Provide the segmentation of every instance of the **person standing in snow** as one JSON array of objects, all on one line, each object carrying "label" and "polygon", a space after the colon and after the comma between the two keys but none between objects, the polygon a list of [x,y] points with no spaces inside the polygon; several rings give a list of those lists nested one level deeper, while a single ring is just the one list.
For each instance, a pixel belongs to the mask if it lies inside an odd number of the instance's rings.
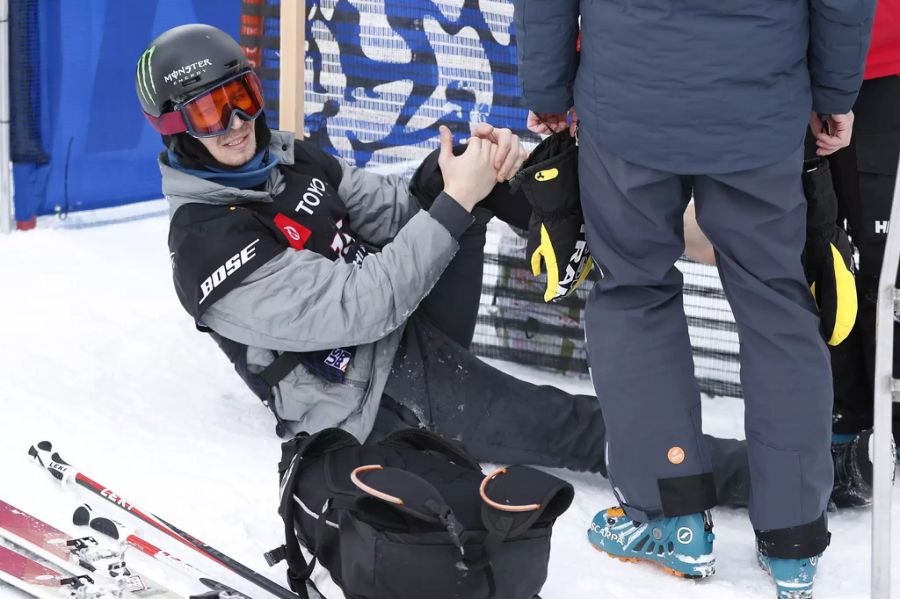
[{"label": "person standing in snow", "polygon": [[[806,210],[801,181],[804,131],[810,120],[820,128],[823,148],[832,151],[849,143],[853,121],[851,109],[860,86],[875,0],[788,2],[642,1],[514,0],[522,89],[532,130],[547,132],[566,128],[569,111],[577,104],[580,128],[579,173],[588,244],[605,277],[592,289],[586,310],[586,333],[593,381],[606,420],[608,475],[620,505],[597,513],[587,534],[592,545],[617,557],[654,561],[681,577],[707,577],[715,571],[712,525],[708,510],[717,503],[711,456],[701,432],[701,409],[682,301],[682,276],[674,265],[685,247],[681,216],[693,195],[699,225],[715,247],[719,272],[739,329],[751,486],[750,517],[757,537],[757,560],[774,580],[779,597],[811,597],[817,561],[830,542],[825,511],[834,478],[830,451],[832,390],[828,354],[802,265]],[[575,52],[579,28],[582,33],[580,55]]]},{"label": "person standing in snow", "polygon": [[[834,387],[834,441],[836,450],[860,431],[873,427],[873,412],[875,335],[875,309],[877,292],[894,193],[900,149],[900,0],[878,0],[863,82],[853,110],[855,116],[853,137],[849,146],[827,155],[839,204],[838,221],[845,221],[852,240],[859,253],[859,270],[856,277],[859,302],[858,322],[845,342],[831,349]],[[807,155],[826,154],[830,146],[818,147],[815,135],[807,138]],[[900,410],[895,404],[893,420],[893,437],[900,438]],[[894,377],[900,377],[900,351],[894,351]],[[900,347],[900,328],[895,328],[894,348]]]}]

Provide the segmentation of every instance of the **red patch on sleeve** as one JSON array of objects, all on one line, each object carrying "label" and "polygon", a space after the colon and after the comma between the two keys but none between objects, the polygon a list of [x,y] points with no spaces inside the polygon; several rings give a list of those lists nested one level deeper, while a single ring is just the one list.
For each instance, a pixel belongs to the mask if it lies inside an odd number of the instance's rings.
[{"label": "red patch on sleeve", "polygon": [[302,250],[312,234],[310,230],[293,220],[283,214],[277,214],[274,220],[276,226],[280,229],[287,239],[290,246],[297,250]]}]

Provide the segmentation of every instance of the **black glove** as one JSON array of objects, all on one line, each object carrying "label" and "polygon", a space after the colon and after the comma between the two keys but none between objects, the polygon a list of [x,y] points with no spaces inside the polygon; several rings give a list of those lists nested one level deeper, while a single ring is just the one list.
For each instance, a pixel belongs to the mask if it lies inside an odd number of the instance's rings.
[{"label": "black glove", "polygon": [[[416,198],[419,204],[423,209],[428,210],[438,195],[443,191],[444,185],[443,177],[438,164],[440,153],[440,148],[433,151],[424,159],[411,178],[409,184],[409,190],[411,195]],[[452,152],[457,156],[465,151],[465,145],[455,145]]]},{"label": "black glove", "polygon": [[822,333],[827,343],[832,346],[840,344],[849,334],[855,324],[857,313],[857,292],[855,283],[854,250],[845,231],[837,225],[837,203],[828,162],[823,157],[804,161],[803,184],[807,202],[807,238],[803,253],[803,262],[806,278],[820,313]]},{"label": "black glove", "polygon": [[571,294],[588,276],[593,263],[586,241],[584,220],[580,202],[577,168],[578,152],[577,143],[567,129],[545,138],[532,152],[510,184],[514,194],[520,188],[533,208],[529,224],[526,257],[530,262],[534,276],[540,275],[542,262],[547,275],[546,289],[544,295],[545,302],[557,301]]}]

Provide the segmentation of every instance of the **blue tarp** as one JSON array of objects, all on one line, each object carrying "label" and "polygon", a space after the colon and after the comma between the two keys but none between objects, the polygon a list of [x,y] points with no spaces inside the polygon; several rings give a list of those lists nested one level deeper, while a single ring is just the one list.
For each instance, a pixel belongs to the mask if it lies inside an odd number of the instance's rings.
[{"label": "blue tarp", "polygon": [[[31,74],[39,84],[40,137],[43,151],[50,159],[45,164],[15,163],[13,168],[16,220],[27,221],[37,215],[105,207],[160,197],[160,176],[155,159],[162,147],[160,138],[142,116],[133,81],[136,61],[147,44],[163,31],[183,23],[202,22],[214,25],[237,37],[240,29],[240,0],[37,0],[38,59],[29,65],[39,72]],[[12,0],[10,6],[12,13],[35,1]],[[21,72],[14,63],[11,67],[12,86]],[[16,106],[12,105],[12,119],[16,118]]]}]

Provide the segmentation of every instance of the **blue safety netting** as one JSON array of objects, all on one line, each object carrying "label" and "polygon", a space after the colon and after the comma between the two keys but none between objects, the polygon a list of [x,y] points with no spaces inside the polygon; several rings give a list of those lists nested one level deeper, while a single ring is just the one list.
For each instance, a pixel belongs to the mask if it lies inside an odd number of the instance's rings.
[{"label": "blue safety netting", "polygon": [[76,2],[53,0],[10,0],[11,21],[28,26],[11,39],[11,108],[16,220],[27,221],[38,215],[106,207],[161,197],[160,176],[155,159],[162,147],[160,139],[142,116],[133,81],[136,61],[147,44],[156,36],[174,26],[195,22],[210,23],[237,37],[239,32],[241,3],[235,0],[80,0]]}]

